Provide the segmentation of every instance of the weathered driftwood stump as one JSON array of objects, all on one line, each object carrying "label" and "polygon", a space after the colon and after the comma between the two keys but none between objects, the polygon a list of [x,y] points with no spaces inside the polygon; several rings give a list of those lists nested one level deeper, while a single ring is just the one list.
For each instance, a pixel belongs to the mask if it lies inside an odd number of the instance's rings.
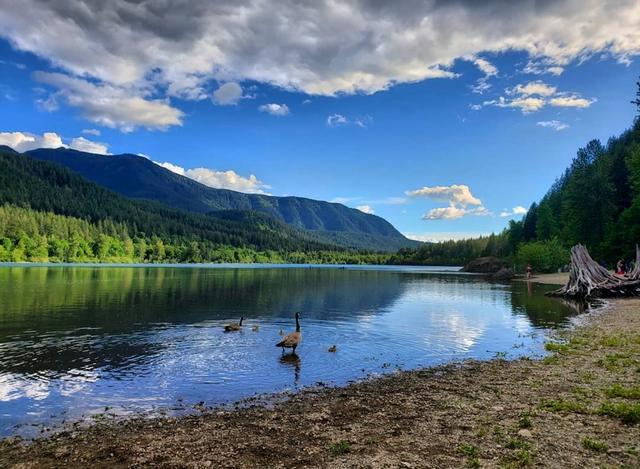
[{"label": "weathered driftwood stump", "polygon": [[570,277],[568,283],[560,289],[549,294],[574,299],[588,299],[602,297],[629,296],[640,296],[640,272],[637,264],[634,270],[639,276],[635,278],[631,276],[626,278],[611,274],[608,270],[600,265],[592,259],[584,245],[576,245],[571,250],[571,262]]},{"label": "weathered driftwood stump", "polygon": [[637,244],[636,247],[636,258],[634,267],[630,273],[629,274],[629,278],[633,280],[640,280],[640,248]]}]

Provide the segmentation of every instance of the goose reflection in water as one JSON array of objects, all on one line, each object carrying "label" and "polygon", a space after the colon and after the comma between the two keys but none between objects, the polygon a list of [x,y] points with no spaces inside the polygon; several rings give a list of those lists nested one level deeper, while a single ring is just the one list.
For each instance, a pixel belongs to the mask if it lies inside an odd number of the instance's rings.
[{"label": "goose reflection in water", "polygon": [[297,386],[299,382],[300,378],[301,361],[299,355],[293,353],[282,355],[279,359],[279,361],[283,366],[294,369],[294,384]]}]

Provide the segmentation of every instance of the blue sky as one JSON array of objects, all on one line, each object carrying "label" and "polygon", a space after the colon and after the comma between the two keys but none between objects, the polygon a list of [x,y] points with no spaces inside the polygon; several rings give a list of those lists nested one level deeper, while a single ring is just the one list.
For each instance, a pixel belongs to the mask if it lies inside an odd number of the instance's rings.
[{"label": "blue sky", "polygon": [[[640,18],[636,2],[617,2],[630,21],[613,18],[581,37],[548,27],[544,15],[559,15],[559,11],[543,9],[523,18],[521,45],[509,30],[500,41],[502,23],[486,31],[462,14],[457,47],[449,35],[430,34],[414,45],[397,28],[388,32],[386,25],[398,18],[418,36],[426,27],[398,11],[366,11],[367,23],[350,25],[386,39],[374,45],[345,33],[338,47],[305,49],[299,35],[274,47],[247,34],[245,49],[227,46],[203,25],[201,31],[187,35],[188,25],[158,32],[157,25],[136,25],[135,34],[144,37],[126,47],[102,31],[106,19],[75,16],[79,12],[28,0],[23,11],[0,11],[0,103],[0,141],[25,149],[60,144],[107,153],[139,153],[210,186],[339,201],[385,217],[401,231],[429,240],[501,231],[511,216],[521,217],[522,209],[541,197],[574,156],[578,147],[597,137],[603,141],[629,127],[635,111],[631,103],[640,69],[636,57],[640,50],[640,38],[632,18]],[[599,2],[587,13],[567,2],[561,16],[575,26],[581,21],[593,28]],[[337,28],[351,17],[323,9],[316,18],[335,21]],[[54,26],[35,29],[24,18],[43,13]],[[177,49],[164,61],[148,52],[159,44]],[[71,27],[91,39],[71,40],[63,34]],[[495,11],[475,11],[478,22]],[[438,9],[425,16],[438,25]],[[124,31],[135,30],[123,20],[116,25]],[[261,24],[270,25],[268,13],[261,12]],[[394,50],[379,56],[382,45]],[[452,15],[442,15],[443,29]],[[384,19],[377,28],[371,18]],[[51,46],[54,40],[63,42],[63,46]],[[476,8],[461,1],[461,8]]]}]

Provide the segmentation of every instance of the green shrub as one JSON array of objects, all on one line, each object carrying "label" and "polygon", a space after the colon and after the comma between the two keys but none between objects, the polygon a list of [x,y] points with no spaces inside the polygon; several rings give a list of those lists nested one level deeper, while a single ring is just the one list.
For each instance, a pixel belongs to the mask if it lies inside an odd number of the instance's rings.
[{"label": "green shrub", "polygon": [[524,267],[529,264],[531,265],[533,270],[539,272],[553,272],[565,265],[569,262],[569,251],[555,238],[550,240],[525,243],[520,245],[516,253],[516,261],[519,266]]},{"label": "green shrub", "polygon": [[342,440],[329,446],[329,452],[333,455],[335,456],[345,454],[350,452],[350,443],[347,441]]},{"label": "green shrub", "polygon": [[623,423],[631,425],[640,423],[640,403],[631,404],[625,403],[618,403],[604,402],[597,413],[620,419]]},{"label": "green shrub", "polygon": [[582,444],[585,449],[593,450],[591,451],[602,453],[606,453],[609,449],[607,444],[601,441],[586,437],[582,440]]}]

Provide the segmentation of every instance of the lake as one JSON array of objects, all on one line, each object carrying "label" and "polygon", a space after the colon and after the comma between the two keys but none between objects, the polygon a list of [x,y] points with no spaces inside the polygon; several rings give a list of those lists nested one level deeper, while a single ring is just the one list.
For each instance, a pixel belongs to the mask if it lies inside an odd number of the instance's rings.
[{"label": "lake", "polygon": [[[575,310],[543,294],[554,287],[517,282],[510,284],[489,283],[476,276],[453,273],[452,268],[297,266],[244,266],[0,266],[0,435],[36,435],[46,427],[81,419],[106,410],[121,415],[142,412],[181,413],[199,403],[210,405],[227,403],[259,393],[277,392],[320,383],[339,385],[364,377],[469,358],[482,359],[542,354],[546,330],[565,325]],[[296,358],[284,355],[274,345],[284,332],[294,331],[294,312],[300,311],[303,339]],[[242,332],[224,333],[222,325],[245,318]],[[331,345],[338,347],[335,353],[327,352]]]}]

